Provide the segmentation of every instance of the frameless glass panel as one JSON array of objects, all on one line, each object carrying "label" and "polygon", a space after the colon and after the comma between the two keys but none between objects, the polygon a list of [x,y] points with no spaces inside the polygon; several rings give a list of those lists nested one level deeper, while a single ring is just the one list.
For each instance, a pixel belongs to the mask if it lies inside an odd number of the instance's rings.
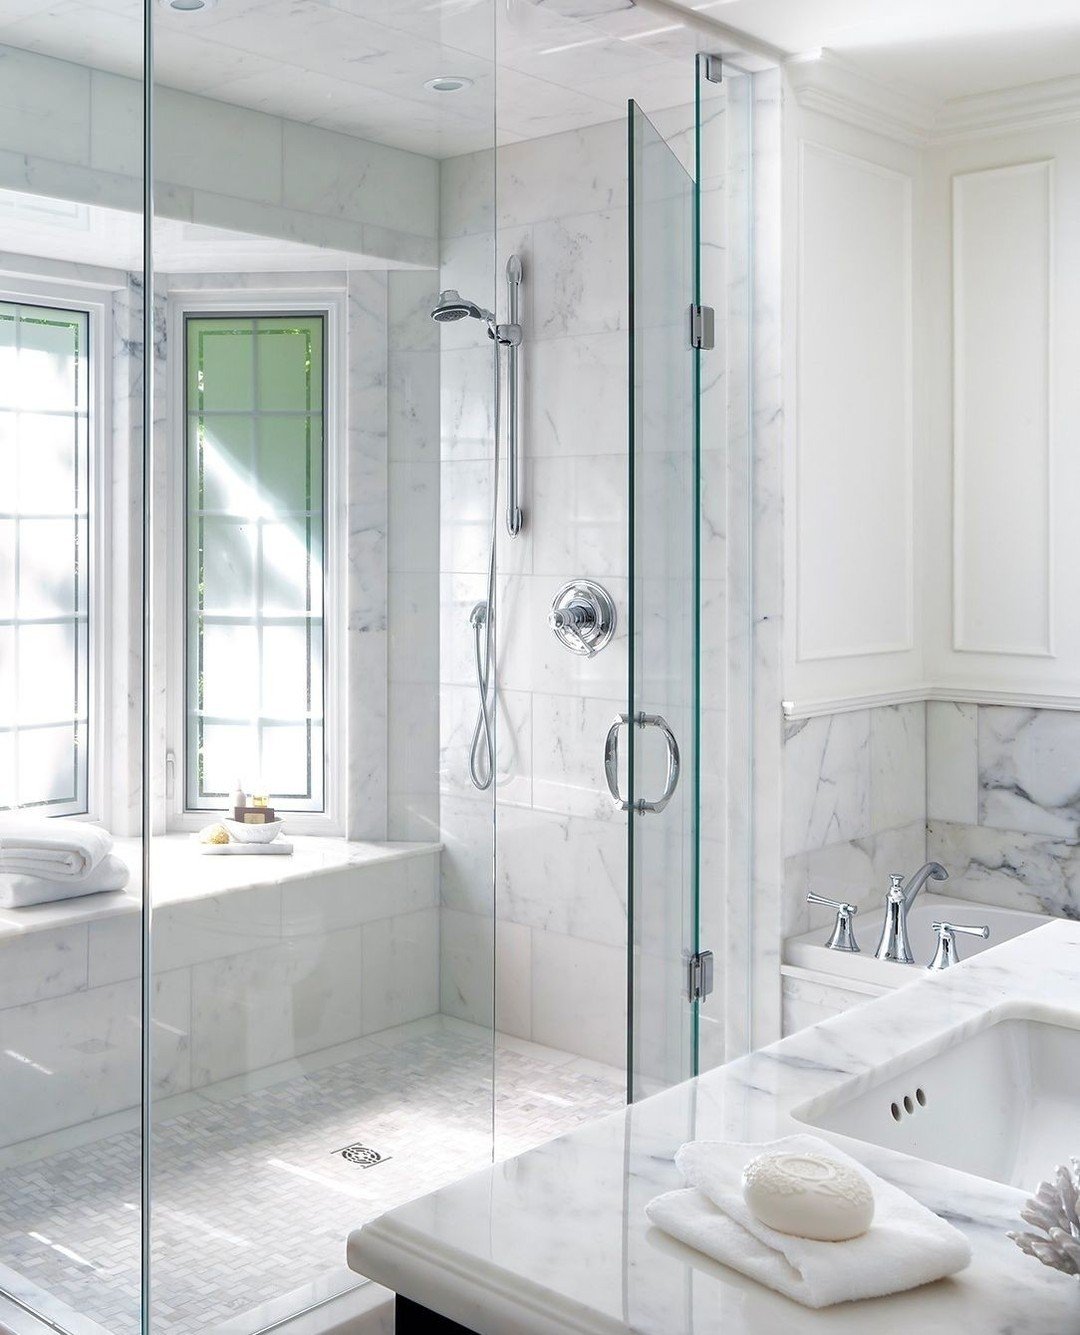
[{"label": "frameless glass panel", "polygon": [[[182,1033],[188,1056],[153,1102],[151,1320],[153,1335],[252,1334],[364,1282],[344,1264],[347,1235],[373,1217],[492,1160],[494,789],[473,788],[466,763],[476,707],[471,611],[488,596],[488,559],[495,480],[492,345],[484,319],[432,320],[441,289],[455,287],[481,310],[495,310],[493,5],[491,1],[311,0],[301,6],[240,0],[192,14],[155,2],[155,295],[159,325],[154,549],[159,573],[154,675],[163,704],[161,764],[150,779],[163,832],[155,840],[155,1022]],[[253,856],[207,851],[192,835],[223,820],[236,781],[267,787],[292,851]],[[178,1022],[174,1002],[186,989],[188,1017]],[[450,73],[451,93],[429,86]]]},{"label": "frameless glass panel", "polygon": [[689,345],[689,311],[695,290],[694,181],[647,116],[632,102],[629,115],[630,183],[631,400],[630,404],[631,658],[628,722],[631,886],[631,1097],[635,1099],[694,1074],[697,1011],[688,999],[688,959],[697,949],[697,842],[696,817],[697,507],[696,358]]},{"label": "frameless glass panel", "polygon": [[[0,1329],[31,1329],[27,1308],[55,1331],[138,1335],[141,1303],[143,1009],[141,860],[143,603],[140,575],[144,385],[142,116],[144,31],[141,3],[76,13],[38,4],[5,13],[0,49],[4,88],[4,152],[0,168],[0,740],[0,798],[7,848],[26,824],[37,838],[81,843],[85,821],[97,825],[85,848],[94,880],[74,882],[43,865],[35,875],[0,874]],[[154,1061],[164,1082],[176,1079],[180,1010],[174,990],[162,1012]]]}]

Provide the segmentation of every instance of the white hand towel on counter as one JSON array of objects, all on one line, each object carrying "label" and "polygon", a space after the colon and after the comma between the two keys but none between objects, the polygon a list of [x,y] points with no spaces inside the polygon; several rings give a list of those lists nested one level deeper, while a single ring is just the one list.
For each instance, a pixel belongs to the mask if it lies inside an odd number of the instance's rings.
[{"label": "white hand towel on counter", "polygon": [[83,822],[55,818],[32,820],[9,820],[0,822],[0,874],[22,874],[56,880],[78,880],[87,878],[110,853],[113,841],[111,835],[102,828]]},{"label": "white hand towel on counter", "polygon": [[92,871],[78,879],[70,877],[64,880],[55,880],[33,875],[23,874],[0,873],[0,908],[21,908],[88,895],[124,889],[129,879],[129,869],[121,859],[109,853]]},{"label": "white hand towel on counter", "polygon": [[[904,1291],[957,1272],[970,1264],[972,1248],[963,1234],[895,1186],[880,1178],[832,1145],[814,1136],[798,1135],[764,1145],[695,1141],[683,1146],[674,1159],[689,1187],[654,1198],[645,1209],[649,1220],[684,1243],[811,1308]],[[751,1159],[765,1153],[818,1153],[859,1169],[871,1184],[875,1200],[875,1217],[869,1232],[844,1242],[820,1242],[780,1233],[761,1223],[743,1201],[742,1170]]]}]

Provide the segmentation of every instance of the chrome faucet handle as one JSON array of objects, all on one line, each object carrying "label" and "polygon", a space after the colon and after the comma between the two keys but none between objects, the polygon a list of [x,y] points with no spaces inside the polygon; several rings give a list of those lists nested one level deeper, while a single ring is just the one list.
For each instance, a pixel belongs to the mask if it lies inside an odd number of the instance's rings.
[{"label": "chrome faucet handle", "polygon": [[959,962],[959,958],[955,937],[957,933],[988,939],[990,932],[988,926],[978,926],[955,924],[944,922],[934,922],[931,927],[938,935],[938,945],[933,959],[927,967],[931,970],[943,970]]},{"label": "chrome faucet handle", "polygon": [[890,874],[890,885],[888,893],[888,897],[902,897],[904,884],[904,878],[903,874],[895,874]]},{"label": "chrome faucet handle", "polygon": [[858,911],[857,907],[848,903],[827,898],[813,891],[808,891],[806,898],[806,902],[835,910],[836,918],[832,932],[826,944],[829,949],[859,954],[860,949],[856,941],[852,924],[852,920]]}]

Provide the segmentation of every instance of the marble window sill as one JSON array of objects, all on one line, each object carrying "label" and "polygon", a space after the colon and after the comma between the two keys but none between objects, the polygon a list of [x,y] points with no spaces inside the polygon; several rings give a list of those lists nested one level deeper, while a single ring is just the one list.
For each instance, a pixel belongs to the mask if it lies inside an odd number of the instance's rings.
[{"label": "marble window sill", "polygon": [[[368,868],[412,858],[436,855],[442,846],[436,843],[376,843],[347,841],[339,837],[293,836],[294,854],[287,857],[215,857],[202,855],[188,834],[155,835],[151,843],[151,891],[154,910],[263,886],[276,886],[335,873],[348,868]],[[20,909],[0,909],[0,939],[139,913],[141,906],[141,840],[133,838],[116,839],[113,851],[129,866],[132,878],[124,891],[92,895]]]}]

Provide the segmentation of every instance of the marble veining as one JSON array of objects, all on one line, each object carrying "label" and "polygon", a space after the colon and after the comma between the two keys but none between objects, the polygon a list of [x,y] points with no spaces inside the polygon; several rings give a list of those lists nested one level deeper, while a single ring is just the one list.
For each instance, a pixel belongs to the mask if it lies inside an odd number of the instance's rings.
[{"label": "marble veining", "polygon": [[775,1332],[874,1331],[882,1335],[976,1331],[983,1335],[1061,1335],[1080,1326],[1080,1294],[1075,1281],[1025,1258],[1004,1235],[1017,1219],[1025,1192],[878,1147],[837,1137],[845,1150],[959,1228],[972,1241],[974,1263],[957,1276],[908,1293],[811,1312],[681,1246],[648,1225],[643,1207],[654,1195],[681,1185],[673,1154],[688,1139],[768,1140],[803,1129],[796,1115],[807,1102],[842,1084],[857,1091],[874,1083],[883,1064],[923,1045],[945,1045],[955,1033],[978,1027],[1002,1008],[1051,1007],[1080,1024],[1077,990],[1080,925],[1058,921],[985,953],[956,971],[925,978],[880,1000],[825,1022],[395,1211],[351,1234],[348,1257],[352,1268],[486,1335],[538,1335],[559,1330],[709,1335],[771,1335]]}]

